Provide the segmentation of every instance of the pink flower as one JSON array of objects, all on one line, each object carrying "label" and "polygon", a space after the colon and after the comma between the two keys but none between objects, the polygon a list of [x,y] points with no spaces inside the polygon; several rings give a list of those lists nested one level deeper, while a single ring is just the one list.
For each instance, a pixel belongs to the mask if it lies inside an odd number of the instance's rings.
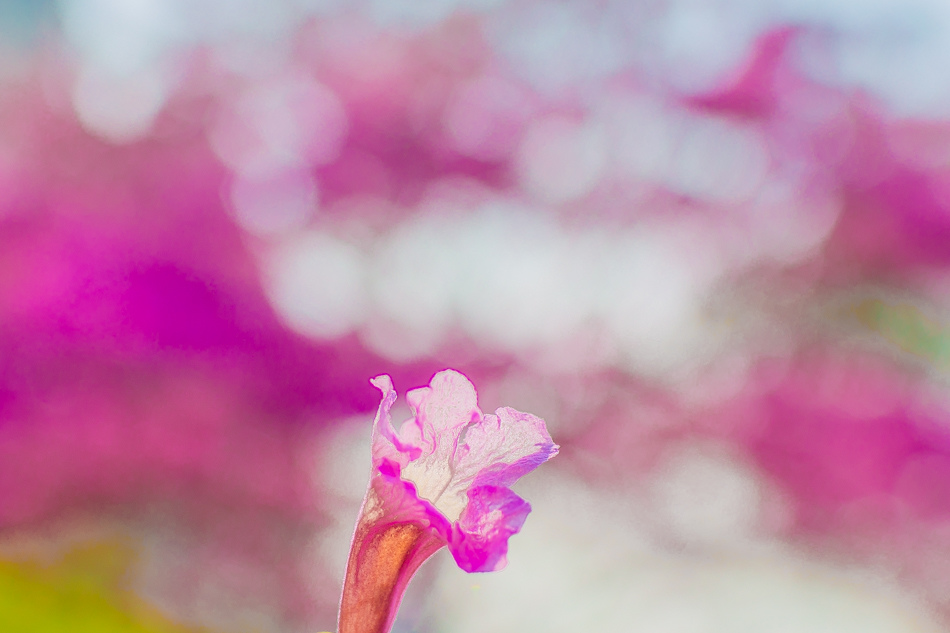
[{"label": "pink flower", "polygon": [[530,505],[509,489],[515,481],[558,453],[542,419],[507,407],[485,416],[477,407],[475,388],[465,376],[451,369],[436,373],[428,386],[412,390],[406,396],[414,415],[396,431],[389,412],[397,396],[389,376],[383,374],[371,381],[383,394],[374,425],[372,475],[355,531],[346,571],[340,614],[339,633],[388,633],[406,585],[421,564],[442,547],[447,545],[459,566],[467,572],[495,571],[505,567],[508,538],[519,531],[530,511]]}]

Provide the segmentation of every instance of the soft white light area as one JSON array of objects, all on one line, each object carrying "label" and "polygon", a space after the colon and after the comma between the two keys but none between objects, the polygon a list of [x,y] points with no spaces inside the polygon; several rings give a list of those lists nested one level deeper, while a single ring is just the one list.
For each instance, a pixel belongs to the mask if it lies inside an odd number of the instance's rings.
[{"label": "soft white light area", "polygon": [[666,455],[653,476],[652,489],[655,517],[663,534],[688,545],[716,545],[743,544],[753,539],[761,518],[762,492],[756,475],[746,466],[737,461],[725,451],[713,446],[688,445],[677,447]]},{"label": "soft white light area", "polygon": [[[175,620],[200,629],[234,631],[259,631],[263,633],[275,633],[284,629],[287,621],[279,606],[280,602],[277,574],[267,567],[266,563],[245,552],[216,547],[216,543],[203,539],[203,533],[173,516],[160,515],[135,524],[134,538],[141,548],[135,570],[127,580],[138,595]],[[272,534],[263,536],[263,547],[274,546],[278,537]],[[189,591],[182,592],[182,577],[187,573]]]},{"label": "soft white light area", "polygon": [[458,255],[466,267],[458,281],[457,307],[460,319],[468,331],[491,346],[499,345],[509,350],[522,350],[553,343],[576,328],[589,313],[590,304],[576,294],[583,279],[584,262],[571,258],[572,244],[565,231],[548,215],[499,205],[483,209],[481,213],[471,215],[459,233]]},{"label": "soft white light area", "polygon": [[231,205],[235,218],[242,227],[253,233],[264,236],[279,234],[303,227],[313,215],[317,205],[317,190],[315,181],[309,174],[291,172],[263,178],[237,177],[231,185],[230,196]]},{"label": "soft white light area", "polygon": [[595,122],[576,121],[563,117],[551,116],[536,120],[530,124],[519,151],[518,166],[523,188],[542,202],[556,204],[578,199],[591,192],[603,175],[607,162],[607,132]]},{"label": "soft white light area", "polygon": [[589,281],[596,290],[596,309],[619,345],[629,367],[650,373],[665,373],[675,368],[701,361],[708,353],[712,332],[705,324],[702,311],[707,292],[722,270],[721,263],[710,249],[713,243],[701,225],[690,225],[660,224],[610,236],[602,246],[600,276]]},{"label": "soft white light area", "polygon": [[331,15],[339,12],[341,8],[347,4],[346,0],[291,0],[291,3],[305,13],[312,15]]},{"label": "soft white light area", "polygon": [[889,582],[869,580],[870,574],[850,574],[787,554],[684,557],[651,542],[637,516],[636,495],[603,492],[547,470],[542,484],[531,485],[523,494],[534,507],[521,533],[510,540],[509,567],[493,574],[466,575],[445,559],[428,615],[437,629],[458,633],[545,631],[551,633],[586,631],[615,633],[936,633],[939,629],[931,615]]},{"label": "soft white light area", "polygon": [[496,17],[489,27],[496,48],[528,82],[546,92],[556,92],[610,76],[625,67],[634,67],[664,84],[686,93],[712,89],[744,61],[754,40],[776,17],[767,4],[750,0],[723,0],[713,1],[679,0],[674,2],[647,4],[615,1],[593,5],[583,2],[533,3]]},{"label": "soft white light area", "polygon": [[241,76],[251,81],[260,81],[284,70],[292,64],[291,59],[294,53],[292,36],[288,34],[281,38],[255,34],[248,37],[240,36],[226,38],[222,41],[216,43],[213,49],[214,64],[221,72]]},{"label": "soft white light area", "polygon": [[946,114],[950,97],[950,80],[935,60],[945,59],[950,51],[950,5],[942,0],[845,0],[825,3],[818,0],[712,0],[678,0],[644,8],[617,1],[588,12],[582,2],[538,3],[499,16],[491,31],[497,50],[531,83],[545,90],[561,90],[611,73],[628,64],[680,92],[695,93],[714,89],[732,76],[749,57],[756,38],[775,26],[794,24],[830,37],[831,46],[806,68],[818,78],[842,87],[860,86],[870,90],[902,115],[937,116]]},{"label": "soft white light area", "polygon": [[[680,92],[695,93],[714,89],[732,76],[748,58],[757,37],[773,27],[792,24],[828,37],[826,51],[799,51],[812,60],[804,66],[817,78],[842,87],[860,86],[871,91],[902,116],[941,116],[947,114],[950,100],[950,79],[937,61],[950,55],[950,4],[941,0],[844,0],[829,2],[818,0],[712,0],[676,0],[645,8],[622,2],[602,4],[592,11],[583,2],[533,3],[517,10],[500,13],[489,25],[495,47],[526,80],[545,91],[561,91],[610,74],[628,64]],[[814,47],[818,42],[804,38],[805,46]]]},{"label": "soft white light area", "polygon": [[881,99],[899,116],[946,116],[950,108],[950,78],[935,60],[946,59],[950,51],[950,5],[942,0],[846,0],[831,2],[816,0],[776,0],[776,11],[787,21],[812,25],[831,36],[828,44],[822,52],[801,48],[800,57],[804,68],[814,76],[837,85],[859,86],[868,90]]},{"label": "soft white light area", "polygon": [[745,60],[755,39],[768,25],[768,4],[752,0],[676,0],[665,5],[656,22],[642,25],[640,33],[655,47],[644,60],[650,73],[662,73],[662,80],[685,92],[700,92],[713,88]]},{"label": "soft white light area", "polygon": [[683,116],[676,151],[667,183],[674,191],[710,202],[735,203],[749,198],[761,183],[768,171],[770,160],[763,136],[754,128],[727,119],[704,116]]},{"label": "soft white light area", "polygon": [[294,26],[300,24],[300,16],[293,0],[178,0],[181,4],[183,14],[187,16],[188,23],[200,39],[206,42],[220,42],[232,39],[259,39],[267,41],[272,45],[277,45],[279,39],[288,39]]},{"label": "soft white light area", "polygon": [[568,367],[573,363],[620,363],[651,374],[663,374],[701,360],[715,344],[700,313],[708,291],[722,270],[708,232],[700,226],[641,225],[613,231],[592,227],[568,227],[551,214],[508,203],[494,202],[466,212],[433,212],[409,221],[373,244],[370,287],[375,307],[365,335],[375,349],[391,337],[405,339],[407,333],[416,333],[416,343],[409,335],[406,348],[428,353],[447,330],[457,326],[486,348],[518,353],[530,358],[544,350],[556,348],[572,358],[557,358],[557,366]]},{"label": "soft white light area", "polygon": [[128,74],[156,63],[167,50],[182,37],[186,24],[179,10],[181,6],[173,0],[60,0],[60,14],[64,30],[71,43],[78,49],[85,62],[97,65],[106,71],[118,74]]},{"label": "soft white light area", "polygon": [[672,106],[645,94],[620,94],[604,96],[597,105],[597,118],[608,131],[610,157],[618,176],[659,183],[664,181],[671,169],[679,133],[677,122],[668,112]]},{"label": "soft white light area", "polygon": [[394,362],[405,363],[431,355],[438,350],[444,341],[444,332],[440,329],[431,329],[406,326],[378,312],[369,314],[359,333],[361,341],[370,349]]},{"label": "soft white light area", "polygon": [[623,23],[617,19],[615,7],[577,2],[540,2],[526,4],[495,14],[488,24],[489,34],[497,53],[512,65],[514,69],[532,85],[544,92],[558,92],[599,79],[619,70],[629,61],[631,41]]},{"label": "soft white light area", "polygon": [[[375,22],[387,28],[409,28],[414,29],[433,28],[456,13],[463,11],[484,11],[501,6],[508,0],[366,0],[366,11]],[[299,0],[307,3],[313,0]]]},{"label": "soft white light area", "polygon": [[431,216],[412,220],[398,227],[374,250],[373,271],[370,283],[375,301],[381,312],[400,324],[414,328],[439,331],[450,324],[454,312],[453,297],[461,274],[460,267],[465,263],[460,260],[455,240],[458,236],[457,218]]},{"label": "soft white light area", "polygon": [[[441,352],[461,332],[486,353],[498,351],[514,354],[543,371],[565,371],[613,366],[664,379],[685,380],[743,334],[711,309],[710,301],[723,276],[766,261],[795,262],[821,244],[833,225],[837,208],[799,200],[787,189],[774,210],[748,206],[709,221],[697,217],[647,221],[621,228],[567,225],[553,214],[498,200],[465,211],[435,205],[378,236],[364,235],[360,248],[316,232],[282,242],[270,270],[275,272],[272,293],[279,309],[298,329],[319,336],[335,336],[357,327],[365,345],[394,361],[407,362]],[[272,191],[266,181],[262,187],[235,184],[235,210],[278,211],[268,194],[290,195],[278,185]],[[293,231],[305,210],[307,190],[288,200],[289,217],[242,220],[266,223],[251,230],[276,230],[268,221]],[[782,220],[776,226],[770,213]]]},{"label": "soft white light area", "polygon": [[950,55],[950,21],[946,15],[939,17],[941,24],[928,24],[926,31],[895,38],[880,38],[886,41],[872,43],[862,42],[843,47],[840,52],[839,67],[845,83],[866,87],[884,100],[897,115],[943,117],[950,113],[950,79],[934,65],[934,59],[947,59]]},{"label": "soft white light area", "polygon": [[354,525],[370,478],[372,466],[371,453],[372,415],[366,415],[348,421],[337,428],[315,439],[309,458],[312,465],[315,489],[320,490],[322,494],[321,501],[325,510],[332,514],[332,524],[315,535],[314,552],[321,564],[321,571],[334,578],[343,579],[344,572]]},{"label": "soft white light area", "polygon": [[237,98],[236,102],[222,112],[210,132],[211,144],[220,158],[234,170],[246,176],[259,178],[271,176],[280,171],[331,162],[337,157],[348,132],[348,121],[345,109],[336,94],[326,86],[303,76],[292,76],[273,81],[255,84]]},{"label": "soft white light area", "polygon": [[72,100],[73,108],[79,121],[87,131],[114,143],[127,143],[143,138],[149,134],[155,119],[164,106],[170,86],[167,78],[157,69],[151,68],[128,74],[119,74],[94,65],[85,65],[80,72],[73,89]]},{"label": "soft white light area", "polygon": [[606,131],[609,141],[609,153],[615,174],[622,178],[633,178],[662,186],[674,192],[700,200],[716,203],[736,203],[752,198],[767,175],[771,162],[764,133],[752,125],[729,118],[692,113],[644,94],[618,94],[606,95],[595,107],[595,118]]},{"label": "soft white light area", "polygon": [[277,245],[265,262],[267,290],[276,309],[292,328],[318,338],[331,338],[343,335],[357,327],[366,317],[367,304],[363,255],[356,247],[327,233],[312,231],[291,238]]},{"label": "soft white light area", "polygon": [[349,504],[355,513],[348,519],[354,519],[365,494],[372,468],[371,445],[373,414],[368,413],[345,421],[337,427],[314,439],[313,453],[309,455],[309,463],[313,468],[314,484],[324,493],[330,496],[333,503]]},{"label": "soft white light area", "polygon": [[515,351],[555,342],[579,326],[584,318],[590,316],[591,304],[576,293],[593,272],[584,268],[585,262],[572,259],[572,244],[565,230],[550,216],[509,205],[495,204],[463,215],[427,216],[401,227],[375,251],[373,291],[380,312],[409,328],[431,332],[440,331],[453,323],[461,324],[468,333],[489,346]]},{"label": "soft white light area", "polygon": [[[942,0],[887,0],[822,2],[818,0],[678,0],[643,7],[617,1],[592,5],[580,1],[510,5],[503,0],[372,0],[353,6],[333,0],[59,0],[63,29],[85,63],[94,63],[113,72],[129,73],[156,63],[186,47],[210,44],[218,57],[231,60],[230,69],[239,73],[280,49],[284,61],[290,52],[282,49],[308,13],[329,16],[349,12],[362,13],[378,24],[391,28],[434,28],[457,12],[487,12],[486,30],[496,53],[532,85],[546,92],[565,93],[631,68],[681,92],[699,92],[720,86],[748,57],[755,38],[774,26],[794,24],[827,36],[827,49],[805,67],[815,76],[834,85],[865,87],[902,115],[945,115],[950,97],[950,80],[935,61],[950,55],[950,5]],[[817,53],[804,51],[803,60]]]},{"label": "soft white light area", "polygon": [[367,0],[367,13],[378,23],[386,27],[408,27],[417,28],[430,27],[442,21],[451,15],[463,2],[456,0]]},{"label": "soft white light area", "polygon": [[751,204],[735,208],[740,218],[733,219],[733,226],[728,227],[726,231],[734,231],[734,241],[727,241],[731,246],[723,251],[725,257],[747,258],[747,260],[769,260],[785,264],[792,264],[814,255],[816,251],[830,235],[840,214],[842,202],[830,193],[816,192],[806,195],[796,188],[796,180],[777,178],[765,183]]},{"label": "soft white light area", "polygon": [[374,248],[370,266],[369,288],[377,306],[361,333],[361,338],[374,350],[394,360],[407,361],[433,352],[441,342],[445,331],[453,324],[455,313],[454,299],[460,275],[459,260],[453,237],[457,237],[457,225],[454,218],[433,215],[410,221],[398,227]]},{"label": "soft white light area", "polygon": [[725,269],[735,271],[764,262],[773,262],[783,265],[792,265],[814,256],[831,234],[841,211],[842,203],[836,193],[809,186],[797,175],[785,173],[771,173],[763,180],[752,198],[724,209],[720,221],[710,228],[710,245],[716,249]]},{"label": "soft white light area", "polygon": [[510,154],[520,139],[521,129],[531,112],[528,96],[523,89],[509,81],[488,75],[461,84],[445,108],[444,125],[453,148],[460,154],[481,160],[492,161],[502,160]]}]

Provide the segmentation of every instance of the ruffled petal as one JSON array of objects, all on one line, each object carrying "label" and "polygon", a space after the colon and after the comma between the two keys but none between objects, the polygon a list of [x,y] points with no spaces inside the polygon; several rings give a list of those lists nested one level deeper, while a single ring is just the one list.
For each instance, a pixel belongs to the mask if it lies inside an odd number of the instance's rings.
[{"label": "ruffled petal", "polygon": [[428,439],[436,439],[443,436],[457,435],[462,428],[481,415],[477,405],[477,396],[473,385],[465,376],[455,370],[444,370],[434,375],[428,386],[410,390],[405,397],[415,416],[420,422]]},{"label": "ruffled petal", "polygon": [[518,531],[531,507],[509,489],[516,480],[556,454],[559,448],[553,442],[542,419],[507,407],[498,409],[495,414],[483,415],[478,408],[475,388],[466,377],[452,369],[436,373],[428,386],[410,391],[406,396],[414,415],[397,432],[392,424],[390,411],[397,396],[390,378],[384,374],[371,381],[383,393],[375,423],[373,445],[374,476],[371,483],[375,500],[364,512],[383,515],[393,522],[413,522],[433,529],[450,547],[463,569],[470,571],[486,571],[504,566],[508,537]]},{"label": "ruffled petal", "polygon": [[514,481],[556,454],[558,449],[548,434],[543,419],[508,408],[499,409],[495,415],[483,415],[477,406],[475,389],[469,380],[459,373],[448,369],[435,375],[428,387],[412,390],[406,396],[414,415],[395,431],[390,413],[397,396],[389,376],[381,375],[370,381],[383,393],[373,430],[373,472],[351,545],[340,608],[340,633],[388,632],[408,581],[422,562],[446,544],[461,568],[468,572],[494,571],[505,567],[509,536],[520,531],[531,506],[508,488]]},{"label": "ruffled petal", "polygon": [[458,444],[451,481],[442,493],[441,506],[462,509],[467,502],[466,491],[475,486],[510,486],[521,477],[555,455],[558,450],[547,431],[543,419],[505,407],[497,410],[495,415],[486,415],[466,428]]},{"label": "ruffled petal", "polygon": [[407,393],[407,400],[415,416],[406,425],[414,422],[421,429],[423,450],[419,457],[410,461],[403,469],[403,477],[414,482],[421,497],[430,501],[452,521],[459,516],[465,500],[457,500],[446,494],[446,490],[453,490],[459,438],[468,426],[482,417],[477,405],[475,389],[469,380],[458,372],[447,370],[435,374],[428,387],[418,388]]},{"label": "ruffled petal", "polygon": [[414,483],[418,497],[431,503],[451,521],[457,520],[468,502],[466,491],[474,485],[507,486],[557,453],[557,449],[540,418],[508,408],[499,409],[495,415],[483,415],[477,406],[477,397],[474,387],[466,377],[452,369],[436,373],[428,386],[410,391],[406,396],[414,415],[396,433],[389,412],[396,396],[388,376],[380,376],[371,381],[383,394],[376,422],[377,431],[374,437],[374,465],[378,468],[385,458],[399,464],[402,478]]},{"label": "ruffled petal", "polygon": [[495,486],[479,486],[469,490],[467,494],[469,501],[458,521],[449,548],[460,568],[467,572],[483,572],[496,571],[505,567],[507,563],[508,538],[520,530],[531,510],[529,504],[508,488]]},{"label": "ruffled petal", "polygon": [[412,434],[406,433],[408,437],[404,439],[397,434],[392,424],[390,411],[397,397],[390,377],[384,374],[371,379],[371,384],[381,391],[382,397],[374,422],[372,448],[373,466],[377,467],[385,458],[394,461],[404,466],[411,460],[418,458],[422,452],[422,447]]}]

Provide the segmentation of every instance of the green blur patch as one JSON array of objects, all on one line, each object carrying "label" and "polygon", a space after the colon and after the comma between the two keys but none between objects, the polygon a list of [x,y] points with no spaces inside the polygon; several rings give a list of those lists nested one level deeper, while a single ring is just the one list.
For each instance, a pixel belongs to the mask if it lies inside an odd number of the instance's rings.
[{"label": "green blur patch", "polygon": [[950,364],[950,332],[944,327],[928,318],[920,309],[910,304],[889,304],[877,299],[868,299],[859,303],[855,308],[855,312],[860,322],[906,352],[943,366]]},{"label": "green blur patch", "polygon": [[32,560],[22,561],[0,560],[0,631],[22,633],[199,633],[199,629],[185,627],[170,620],[136,596],[128,587],[129,575],[135,553],[123,544],[110,542],[85,545],[72,549],[51,565]]}]

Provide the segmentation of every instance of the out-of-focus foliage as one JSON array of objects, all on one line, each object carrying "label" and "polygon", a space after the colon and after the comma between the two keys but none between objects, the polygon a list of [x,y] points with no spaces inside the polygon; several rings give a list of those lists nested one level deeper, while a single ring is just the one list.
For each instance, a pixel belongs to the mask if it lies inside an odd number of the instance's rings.
[{"label": "out-of-focus foliage", "polygon": [[56,562],[20,561],[0,561],[0,628],[21,633],[49,633],[67,631],[82,633],[184,633],[197,630],[175,623],[137,597],[128,587],[130,568],[135,553],[127,545],[117,542],[96,542],[82,544],[67,552]]}]

